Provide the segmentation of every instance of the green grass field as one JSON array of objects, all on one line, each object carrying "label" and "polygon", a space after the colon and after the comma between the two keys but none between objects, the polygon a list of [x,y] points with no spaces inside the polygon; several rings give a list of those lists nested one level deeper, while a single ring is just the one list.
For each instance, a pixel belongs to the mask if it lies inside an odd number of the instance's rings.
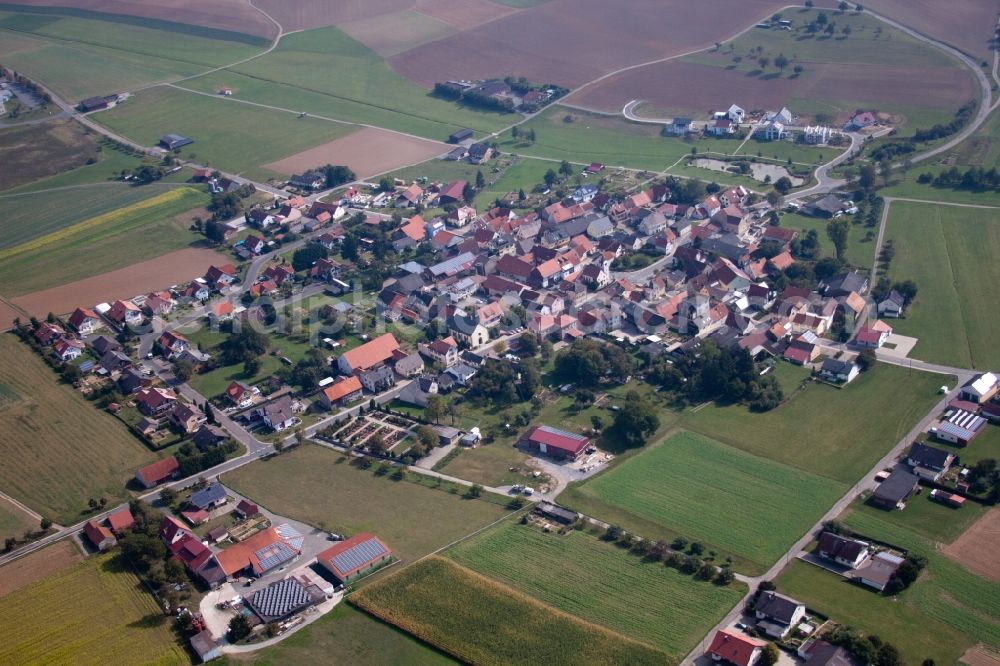
[{"label": "green grass field", "polygon": [[209,202],[208,194],[200,189],[186,187],[169,190],[161,188],[144,192],[147,196],[126,206],[76,223],[71,226],[61,226],[49,233],[0,252],[0,281],[5,296],[15,296],[56,286],[160,256],[170,251],[189,247],[199,242],[200,236],[189,230],[190,221],[182,214]]},{"label": "green grass field", "polygon": [[[982,191],[984,192],[935,187],[931,185],[923,185],[917,182],[917,178],[922,174],[929,173],[935,176],[939,173],[950,168],[939,164],[923,166],[914,167],[905,177],[900,176],[894,179],[890,187],[879,190],[879,194],[884,196],[915,199],[924,201],[930,204],[937,202],[991,206],[1000,208],[1000,192]],[[959,167],[962,172],[967,167]]]},{"label": "green grass field", "polygon": [[843,484],[737,450],[694,433],[680,432],[588,481],[571,487],[560,496],[561,501],[581,512],[621,526],[648,538],[669,540],[678,535],[703,543],[733,557],[739,570],[761,572],[786,550],[789,544],[801,536],[846,489]]},{"label": "green grass field", "polygon": [[151,462],[155,456],[127,431],[120,421],[94,407],[70,387],[58,382],[58,378],[33,351],[9,333],[0,336],[0,351],[5,361],[0,368],[0,384],[9,387],[21,397],[18,402],[0,409],[0,451],[5,462],[0,468],[0,487],[36,511],[62,524],[71,524],[81,520],[89,498],[105,497],[111,502],[126,498],[124,485],[141,465]]},{"label": "green grass field", "polygon": [[972,465],[983,459],[992,459],[1000,461],[1000,426],[987,424],[977,437],[965,448],[951,450],[960,457],[963,464]]},{"label": "green grass field", "polygon": [[262,43],[246,43],[245,36],[213,31],[202,36],[163,29],[166,23],[129,24],[121,21],[48,14],[2,12],[0,16],[0,42],[13,42],[7,48],[0,46],[0,57],[4,64],[42,82],[71,101],[95,95],[106,95],[147,84],[196,74],[210,68],[243,59],[263,50]]},{"label": "green grass field", "polygon": [[996,262],[995,251],[1000,245],[1000,228],[995,211],[903,202],[891,203],[886,236],[894,241],[895,253],[888,275],[894,280],[913,279],[920,290],[904,318],[894,322],[894,329],[899,333],[921,339],[910,356],[947,365],[988,370],[1000,364],[1000,350],[995,343],[997,330],[1000,325],[1000,309],[987,305],[994,302],[992,287],[1000,278],[1000,264]]},{"label": "green grass field", "polygon": [[[871,230],[877,238],[878,227],[870,229],[863,224],[852,224],[849,231],[845,260],[852,266],[856,267],[866,274],[870,274],[875,255],[875,240],[866,240],[866,233]],[[826,234],[826,228],[829,220],[797,213],[782,213],[781,218],[781,226],[799,231],[801,236],[811,230],[816,230],[819,236],[820,246],[820,257],[835,257],[835,247]]]},{"label": "green grass field", "polygon": [[930,490],[924,488],[921,493],[907,501],[905,510],[888,514],[883,510],[859,501],[855,502],[851,509],[856,513],[869,515],[881,519],[889,518],[893,523],[910,530],[926,539],[944,544],[949,544],[959,537],[963,532],[988,510],[983,505],[973,502],[968,502],[961,508],[957,509],[930,499]]},{"label": "green grass field", "polygon": [[352,466],[337,453],[318,446],[307,445],[274,459],[240,468],[224,477],[226,483],[272,511],[341,533],[352,534],[362,531],[372,531],[385,541],[398,557],[409,562],[430,553],[495,521],[508,512],[501,506],[480,500],[471,500],[406,481],[395,481]]},{"label": "green grass field", "polygon": [[743,595],[744,589],[739,583],[724,588],[683,574],[658,562],[647,562],[590,534],[574,531],[564,535],[542,533],[540,529],[508,521],[448,550],[445,554],[462,565],[497,580],[558,609],[658,648],[673,657],[682,658]]},{"label": "green grass field", "polygon": [[0,498],[0,540],[4,540],[9,537],[21,538],[27,530],[36,530],[40,529],[38,522],[26,514],[6,499]]},{"label": "green grass field", "polygon": [[658,651],[567,615],[441,557],[433,557],[422,561],[351,596],[350,601],[367,611],[415,635],[464,661],[485,666],[516,663],[577,664],[661,664],[673,663]]},{"label": "green grass field", "polygon": [[518,115],[481,112],[461,107],[453,102],[431,96],[427,90],[399,76],[375,53],[337,28],[332,26],[288,35],[272,53],[232,69],[218,72],[187,82],[191,88],[214,93],[222,85],[232,86],[235,97],[359,123],[364,123],[443,141],[456,128],[468,127],[480,133],[492,132],[519,119]]},{"label": "green grass field", "polygon": [[939,398],[937,390],[941,384],[949,381],[945,376],[918,372],[896,366],[880,364],[841,390],[824,384],[811,384],[774,410],[759,414],[751,413],[746,407],[709,404],[695,412],[685,412],[680,425],[734,447],[846,484],[853,484],[919,420]]},{"label": "green grass field", "polygon": [[[0,662],[62,664],[135,663],[165,665],[192,664],[189,654],[176,641],[169,618],[163,615],[152,596],[116,553],[95,556],[0,598],[0,626],[16,627],[0,645]],[[141,654],[136,651],[137,645],[142,645]]]},{"label": "green grass field", "polygon": [[[911,500],[903,512],[878,512],[855,506],[846,517],[846,524],[860,534],[894,544],[928,557],[928,564],[921,578],[895,600],[873,594],[865,589],[848,584],[838,577],[802,562],[793,562],[777,580],[779,590],[794,596],[835,620],[878,635],[899,647],[907,663],[916,663],[931,657],[938,663],[955,663],[965,650],[981,642],[996,649],[1000,643],[1000,584],[979,577],[939,552],[935,541],[919,534],[911,528],[918,527],[926,532],[926,525],[919,525],[919,515],[906,516],[913,509],[922,514],[921,499]],[[956,531],[946,530],[935,535],[951,537]],[[920,627],[922,631],[914,632],[912,627]]]},{"label": "green grass field", "polygon": [[254,663],[263,666],[297,663],[341,663],[356,666],[381,666],[387,663],[420,666],[435,666],[457,662],[393,626],[372,617],[348,604],[342,603],[313,624],[284,639],[276,645],[235,659],[230,658],[227,663],[234,664]]},{"label": "green grass field", "polygon": [[[142,91],[118,107],[95,115],[93,119],[143,145],[155,146],[162,135],[172,131],[192,138],[194,143],[182,149],[183,156],[195,155],[197,161],[254,178],[265,179],[281,176],[260,166],[344,136],[353,131],[354,127],[307,117],[299,119],[296,114],[256,107],[220,97],[210,97],[173,88],[161,87]],[[253,128],[252,137],[248,139],[247,128]]]}]

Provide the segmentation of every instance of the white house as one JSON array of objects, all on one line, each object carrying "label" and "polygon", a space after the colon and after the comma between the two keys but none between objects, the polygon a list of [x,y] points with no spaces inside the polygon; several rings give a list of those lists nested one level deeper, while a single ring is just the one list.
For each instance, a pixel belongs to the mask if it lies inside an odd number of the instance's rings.
[{"label": "white house", "polygon": [[737,124],[743,124],[746,115],[746,111],[733,103],[726,112],[726,116]]},{"label": "white house", "polygon": [[766,634],[775,638],[784,638],[796,626],[800,623],[805,616],[806,612],[805,606],[796,600],[769,590],[762,594],[758,600],[755,609],[758,629],[763,630]]}]

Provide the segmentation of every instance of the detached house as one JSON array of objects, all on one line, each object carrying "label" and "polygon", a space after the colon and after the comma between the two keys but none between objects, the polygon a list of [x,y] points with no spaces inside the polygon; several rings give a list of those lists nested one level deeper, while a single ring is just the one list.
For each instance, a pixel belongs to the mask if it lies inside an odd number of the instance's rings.
[{"label": "detached house", "polygon": [[93,333],[97,330],[103,327],[103,323],[95,312],[89,309],[81,308],[77,308],[72,314],[69,319],[69,325],[81,335],[85,336]]},{"label": "detached house", "polygon": [[[222,266],[211,265],[204,276],[205,282],[214,289],[221,290],[232,284],[236,278],[236,269],[234,265],[230,264],[226,264]],[[261,241],[261,249],[263,246],[263,241]],[[247,240],[255,238],[251,236]],[[206,293],[205,298],[208,298]],[[199,299],[204,301],[204,298]]]},{"label": "detached house", "polygon": [[824,532],[819,539],[817,550],[820,557],[834,562],[842,566],[856,568],[862,564],[869,556],[870,545],[863,541],[852,539],[830,532]]},{"label": "detached house", "polygon": [[755,615],[757,619],[757,627],[765,632],[769,636],[780,639],[788,635],[801,621],[805,617],[806,607],[796,600],[773,591],[767,591],[760,596],[755,607]]},{"label": "detached house", "polygon": [[446,367],[453,365],[458,362],[459,355],[457,344],[453,338],[449,337],[432,341],[431,343],[418,345],[419,352],[440,363]]},{"label": "detached house", "polygon": [[272,401],[267,403],[256,411],[256,413],[268,427],[277,432],[279,432],[293,425],[295,419],[292,399],[289,395],[285,395]]},{"label": "detached house", "polygon": [[321,391],[319,397],[320,402],[328,409],[332,409],[355,400],[361,396],[363,387],[361,382],[357,376],[350,376],[339,380]]},{"label": "detached house", "polygon": [[236,408],[246,408],[252,405],[254,401],[254,397],[260,394],[259,388],[251,387],[241,382],[236,381],[232,381],[225,392],[227,398]]},{"label": "detached house", "polygon": [[148,416],[154,416],[164,413],[173,407],[177,400],[177,397],[173,390],[156,387],[139,390],[136,396],[136,401],[139,411]]},{"label": "detached house", "polygon": [[828,358],[824,360],[821,366],[820,371],[821,376],[833,382],[847,384],[854,380],[860,374],[860,367],[854,362]]},{"label": "detached house", "polygon": [[950,467],[954,460],[955,456],[947,451],[920,443],[914,443],[907,455],[906,462],[917,476],[936,482]]},{"label": "detached house", "polygon": [[878,302],[877,307],[878,315],[881,317],[897,318],[901,316],[905,307],[905,298],[895,290],[891,290],[883,299]]},{"label": "detached house", "polygon": [[57,340],[61,339],[65,336],[65,332],[60,326],[46,322],[41,322],[34,332],[34,336],[39,343],[44,346],[48,346],[54,344]]},{"label": "detached house", "polygon": [[141,310],[136,305],[129,301],[118,300],[113,303],[107,313],[107,317],[118,326],[135,326],[141,324],[143,317]]},{"label": "detached house", "polygon": [[202,424],[206,422],[206,415],[196,406],[192,404],[178,404],[171,411],[169,417],[170,423],[178,430],[184,433],[189,434],[196,432]]},{"label": "detached house", "polygon": [[154,487],[165,481],[175,478],[178,474],[179,470],[179,466],[178,462],[174,456],[170,456],[139,469],[135,476],[136,480],[145,488],[149,489]]},{"label": "detached house", "polygon": [[181,335],[168,330],[163,333],[158,339],[157,342],[163,350],[164,354],[167,358],[173,358],[179,355],[191,347],[189,341]]},{"label": "detached house", "polygon": [[53,345],[53,351],[60,360],[65,363],[69,362],[77,358],[83,353],[84,347],[84,343],[80,341],[66,338],[59,338]]},{"label": "detached house", "polygon": [[769,644],[765,641],[753,638],[737,630],[723,629],[716,633],[706,653],[716,662],[722,662],[736,666],[754,666],[759,661],[764,649]]}]

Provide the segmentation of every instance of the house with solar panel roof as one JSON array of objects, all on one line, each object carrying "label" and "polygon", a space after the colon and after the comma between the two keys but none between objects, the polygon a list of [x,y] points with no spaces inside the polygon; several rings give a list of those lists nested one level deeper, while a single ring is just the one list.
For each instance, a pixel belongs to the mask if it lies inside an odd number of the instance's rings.
[{"label": "house with solar panel roof", "polygon": [[344,584],[353,582],[371,573],[392,561],[392,552],[385,543],[373,534],[365,532],[356,535],[329,548],[318,554],[317,562]]}]

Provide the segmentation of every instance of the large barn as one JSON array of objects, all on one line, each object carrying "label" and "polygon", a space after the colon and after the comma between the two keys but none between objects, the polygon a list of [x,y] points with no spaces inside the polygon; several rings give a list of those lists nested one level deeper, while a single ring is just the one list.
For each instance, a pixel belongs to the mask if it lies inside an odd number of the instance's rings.
[{"label": "large barn", "polygon": [[548,426],[543,425],[534,427],[523,436],[520,443],[531,450],[553,458],[571,460],[578,460],[588,446],[590,441],[588,437]]}]

